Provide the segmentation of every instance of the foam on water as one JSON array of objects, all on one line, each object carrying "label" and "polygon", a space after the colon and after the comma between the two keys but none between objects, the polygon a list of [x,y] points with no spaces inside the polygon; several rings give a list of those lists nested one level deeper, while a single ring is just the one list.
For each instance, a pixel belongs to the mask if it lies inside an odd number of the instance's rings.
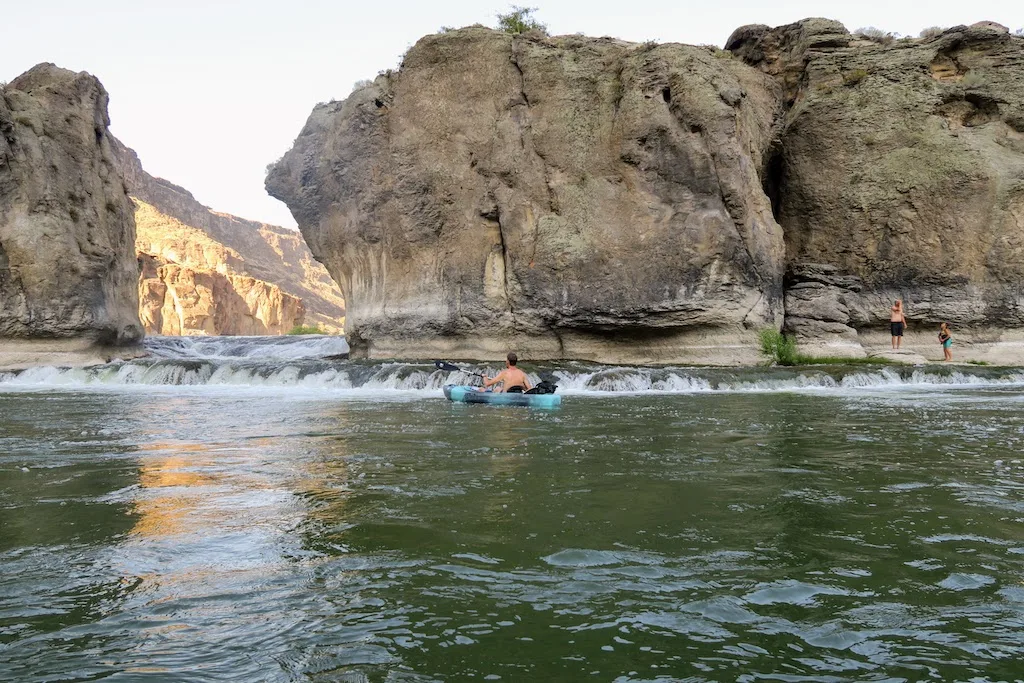
[{"label": "foam on water", "polygon": [[343,336],[313,335],[285,336],[184,337],[164,336],[147,337],[143,344],[154,357],[174,359],[190,358],[199,359],[255,359],[263,361],[316,358],[345,357],[349,352],[349,345]]},{"label": "foam on water", "polygon": [[[474,384],[476,372],[497,373],[497,364],[472,364],[457,372],[438,371],[428,362],[376,362],[347,360],[348,345],[343,338],[327,336],[285,337],[156,337],[146,340],[148,357],[87,368],[36,367],[19,372],[0,373],[0,391],[46,390],[52,388],[120,389],[132,387],[246,388],[267,391],[299,390],[309,394],[325,394],[437,396],[444,384]],[[536,366],[531,376],[535,383],[543,377],[556,381],[562,394],[588,396],[609,396],[627,394],[665,394],[758,393],[822,391],[843,393],[941,387],[1024,387],[1024,371],[1002,368],[959,369],[943,367],[884,367],[873,370],[855,366],[820,369],[748,368],[744,369],[604,366],[573,362]]]}]

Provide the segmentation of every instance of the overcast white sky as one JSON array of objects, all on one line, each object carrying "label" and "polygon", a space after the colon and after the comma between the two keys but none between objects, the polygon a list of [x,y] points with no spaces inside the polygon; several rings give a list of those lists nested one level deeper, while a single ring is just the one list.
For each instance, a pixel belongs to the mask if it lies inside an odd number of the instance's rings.
[{"label": "overcast white sky", "polygon": [[[1,0],[0,15],[0,81],[8,81],[40,61],[97,74],[109,92],[113,133],[138,152],[147,171],[186,187],[205,205],[244,217],[293,227],[295,223],[284,205],[264,194],[264,167],[286,152],[316,102],[347,97],[354,82],[396,65],[401,54],[420,37],[445,25],[494,24],[494,15],[509,4],[490,0],[383,1],[255,0],[248,2],[220,0]],[[850,30],[869,25],[906,35],[917,35],[922,28],[994,20],[1015,29],[1024,26],[1024,0],[931,1],[863,0],[857,2],[738,0],[522,0],[519,4],[540,7],[537,16],[553,34],[578,33],[643,41],[722,44],[736,26],[754,23],[780,25],[813,15],[838,19]]]}]

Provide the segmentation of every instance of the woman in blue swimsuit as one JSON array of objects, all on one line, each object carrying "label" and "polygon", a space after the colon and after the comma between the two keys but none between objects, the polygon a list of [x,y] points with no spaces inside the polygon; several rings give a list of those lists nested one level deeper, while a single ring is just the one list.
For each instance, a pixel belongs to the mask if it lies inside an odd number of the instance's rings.
[{"label": "woman in blue swimsuit", "polygon": [[952,343],[952,339],[948,323],[942,322],[940,326],[939,341],[943,348],[944,356],[944,361],[951,361],[952,359],[951,347]]}]

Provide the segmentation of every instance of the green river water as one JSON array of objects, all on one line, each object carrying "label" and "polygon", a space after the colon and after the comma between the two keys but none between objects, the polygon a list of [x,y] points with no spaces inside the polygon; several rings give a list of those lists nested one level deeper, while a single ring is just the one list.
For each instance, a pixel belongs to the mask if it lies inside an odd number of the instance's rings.
[{"label": "green river water", "polygon": [[578,373],[557,411],[458,405],[445,402],[427,369],[386,367],[387,380],[360,392],[354,369],[342,386],[331,385],[341,365],[303,369],[269,384],[256,368],[235,363],[231,382],[151,383],[53,371],[48,377],[0,376],[0,680],[9,681],[584,681],[1020,681],[1024,674],[1024,382],[1016,375],[886,377],[852,369],[836,383],[795,372],[771,377],[730,374],[728,387],[712,373],[678,371],[671,382],[646,374],[646,390],[631,391],[638,371],[614,368],[619,389]]}]

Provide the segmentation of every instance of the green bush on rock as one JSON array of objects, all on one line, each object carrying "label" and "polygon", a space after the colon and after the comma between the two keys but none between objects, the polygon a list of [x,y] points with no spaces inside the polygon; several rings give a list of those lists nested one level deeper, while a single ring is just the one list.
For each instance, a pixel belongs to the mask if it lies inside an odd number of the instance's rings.
[{"label": "green bush on rock", "polygon": [[867,71],[863,69],[855,69],[849,72],[848,72],[843,75],[845,86],[852,87],[856,85],[869,75]]},{"label": "green bush on rock", "polygon": [[783,366],[812,365],[890,365],[893,361],[876,357],[860,358],[808,356],[797,351],[795,338],[781,333],[778,329],[766,328],[760,331],[759,336],[762,353],[769,357],[771,364]]},{"label": "green bush on rock", "polygon": [[759,335],[762,352],[770,358],[774,364],[789,366],[798,364],[800,357],[796,349],[796,343],[794,338],[783,334],[778,330],[771,328],[765,328],[760,331]]},{"label": "green bush on rock", "polygon": [[538,31],[547,35],[547,26],[535,20],[532,15],[538,9],[512,5],[508,13],[504,14],[500,13],[496,15],[498,20],[498,30],[511,34],[516,35],[532,31]]}]

